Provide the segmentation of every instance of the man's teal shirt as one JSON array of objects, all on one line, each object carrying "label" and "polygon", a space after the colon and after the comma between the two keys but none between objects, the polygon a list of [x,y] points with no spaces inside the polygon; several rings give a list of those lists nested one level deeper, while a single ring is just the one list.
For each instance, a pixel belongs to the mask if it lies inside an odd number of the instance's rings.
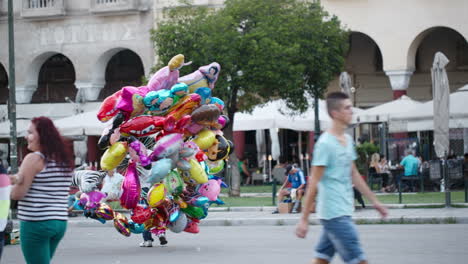
[{"label": "man's teal shirt", "polygon": [[330,219],[342,216],[351,216],[354,210],[354,196],[352,184],[352,166],[353,162],[357,157],[351,136],[346,134],[346,146],[341,145],[335,136],[325,131],[320,137],[315,146],[313,156],[312,166],[325,166],[324,174],[318,185],[317,203],[316,210],[319,219]]}]

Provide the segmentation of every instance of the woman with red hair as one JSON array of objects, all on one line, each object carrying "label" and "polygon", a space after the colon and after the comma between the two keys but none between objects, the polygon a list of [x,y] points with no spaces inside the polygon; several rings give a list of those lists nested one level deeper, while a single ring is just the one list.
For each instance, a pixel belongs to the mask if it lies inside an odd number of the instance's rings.
[{"label": "woman with red hair", "polygon": [[22,252],[27,263],[49,263],[59,243],[66,231],[68,216],[67,210],[68,206],[68,194],[70,186],[73,168],[71,153],[64,140],[51,120],[46,117],[37,117],[32,119],[26,137],[28,149],[32,152],[25,156],[17,174],[10,177],[14,185],[11,192],[11,198],[18,201],[18,218],[20,222],[20,236]]}]

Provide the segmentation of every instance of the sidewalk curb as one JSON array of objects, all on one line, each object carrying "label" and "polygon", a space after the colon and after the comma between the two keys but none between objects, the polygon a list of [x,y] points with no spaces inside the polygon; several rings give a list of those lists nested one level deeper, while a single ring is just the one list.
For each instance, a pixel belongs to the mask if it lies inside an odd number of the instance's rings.
[{"label": "sidewalk curb", "polygon": [[[357,225],[368,225],[391,224],[468,224],[468,217],[417,217],[391,217],[384,220],[378,217],[358,217],[352,218]],[[229,218],[231,217],[210,219],[209,217],[200,221],[200,226],[292,226],[297,224],[299,220],[299,215],[294,218],[261,217],[263,218]],[[75,227],[113,227],[113,221],[108,221],[104,224],[92,219],[84,219],[78,220],[69,220],[67,225]],[[309,221],[309,225],[319,225],[320,221],[316,218],[311,218]],[[15,221],[14,225],[17,226],[18,222]]]},{"label": "sidewalk curb", "polygon": [[[468,217],[402,217],[388,218],[384,220],[380,218],[368,217],[358,217],[353,219],[357,225],[395,224],[468,224]],[[299,222],[299,217],[297,218],[259,218],[255,219],[247,218],[205,219],[201,221],[200,226],[290,226],[295,225]],[[315,218],[309,220],[309,225],[319,225],[320,221]]]}]

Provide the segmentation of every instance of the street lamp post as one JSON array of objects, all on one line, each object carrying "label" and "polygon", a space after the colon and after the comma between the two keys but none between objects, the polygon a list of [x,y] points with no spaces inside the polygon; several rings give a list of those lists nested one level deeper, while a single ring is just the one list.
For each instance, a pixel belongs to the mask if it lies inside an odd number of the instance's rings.
[{"label": "street lamp post", "polygon": [[10,159],[11,173],[17,173],[18,169],[17,145],[16,112],[16,99],[15,76],[15,64],[14,41],[14,27],[13,0],[8,0],[8,20],[9,54],[9,89],[8,112],[10,124]]},{"label": "street lamp post", "polygon": [[314,137],[314,142],[317,142],[318,139],[320,134],[320,129],[319,110],[319,102],[318,93],[317,91],[314,95],[314,110],[315,118]]}]

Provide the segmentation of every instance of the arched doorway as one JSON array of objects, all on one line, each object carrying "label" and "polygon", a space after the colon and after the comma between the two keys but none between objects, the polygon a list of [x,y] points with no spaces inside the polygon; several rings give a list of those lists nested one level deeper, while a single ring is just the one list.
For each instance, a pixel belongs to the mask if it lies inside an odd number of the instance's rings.
[{"label": "arched doorway", "polygon": [[369,36],[360,32],[352,32],[349,37],[349,48],[345,63],[345,69],[350,75],[353,81],[353,85],[356,89],[353,95],[353,100],[356,106],[367,108],[374,105],[388,101],[392,99],[392,92],[388,78],[383,71],[383,61],[380,49],[376,42]]},{"label": "arched doorway", "polygon": [[142,61],[138,55],[134,52],[130,50],[126,49],[115,54],[109,61],[106,68],[105,75],[105,80],[106,82],[104,87],[101,91],[98,100],[103,100],[108,96],[119,90],[125,86],[140,86],[142,82],[142,78],[144,75],[144,69]]},{"label": "arched doorway", "polygon": [[8,76],[6,71],[2,64],[0,62],[0,104],[6,104],[7,101],[9,97],[8,80]]},{"label": "arched doorway", "polygon": [[424,31],[416,37],[412,46],[414,57],[414,61],[415,71],[411,80],[408,91],[408,95],[413,98],[421,100],[432,100],[432,88],[431,69],[434,59],[435,53],[439,51],[443,53],[450,61],[446,68],[450,85],[451,93],[468,82],[468,43],[462,35],[453,29],[445,27],[436,27]]},{"label": "arched doorway", "polygon": [[66,96],[72,100],[75,100],[77,90],[74,84],[75,82],[75,71],[72,62],[65,56],[61,54],[56,54],[47,59],[42,66],[39,73],[38,86],[32,97],[31,103],[66,102]]}]

